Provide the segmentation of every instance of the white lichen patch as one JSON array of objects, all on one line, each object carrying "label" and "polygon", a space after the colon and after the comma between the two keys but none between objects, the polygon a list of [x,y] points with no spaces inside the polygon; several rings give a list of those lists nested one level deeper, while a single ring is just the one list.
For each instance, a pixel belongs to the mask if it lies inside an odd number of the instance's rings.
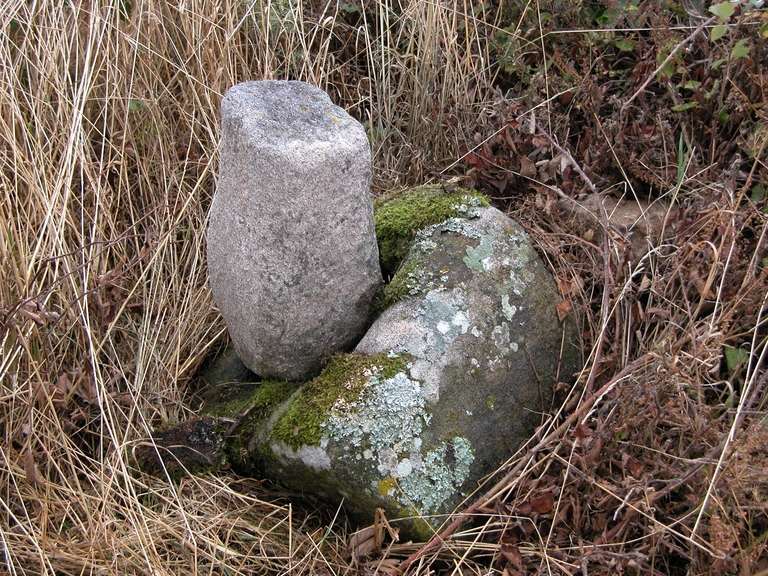
[{"label": "white lichen patch", "polygon": [[469,441],[463,438],[456,438],[422,454],[423,443],[421,435],[431,418],[422,395],[420,383],[401,372],[391,378],[382,380],[376,375],[372,375],[354,410],[332,413],[324,425],[325,437],[321,447],[331,439],[349,443],[363,453],[364,460],[371,460],[381,478],[398,479],[402,493],[397,495],[398,503],[407,508],[414,506],[428,513],[437,511],[443,502],[454,495],[469,474],[469,469],[474,457]]},{"label": "white lichen patch", "polygon": [[424,253],[434,250],[438,246],[431,238],[427,237],[427,238],[420,239],[413,243],[415,249]]},{"label": "white lichen patch", "polygon": [[443,442],[439,447],[428,452],[423,457],[421,466],[412,470],[409,474],[398,481],[403,493],[397,496],[402,506],[408,508],[414,505],[420,514],[429,514],[439,510],[444,502],[456,494],[464,480],[468,477],[471,465],[474,460],[474,454],[470,442],[462,437],[455,437],[452,442]]},{"label": "white lichen patch", "polygon": [[517,352],[519,348],[517,342],[511,342],[510,333],[510,328],[508,322],[504,322],[495,326],[491,334],[492,339],[498,354],[489,356],[488,361],[488,368],[492,373],[496,368],[505,364],[508,360],[508,356],[512,353]]},{"label": "white lichen patch", "polygon": [[506,322],[501,322],[503,324],[495,326],[492,332],[492,338],[496,348],[504,354],[509,351],[510,337],[509,326]]},{"label": "white lichen patch", "polygon": [[427,230],[431,227],[430,235],[437,227],[442,233],[449,232],[453,232],[469,238],[480,238],[480,233],[476,231],[472,223],[466,219],[462,218],[450,218],[442,223],[425,229]]},{"label": "white lichen patch", "polygon": [[354,411],[332,413],[324,425],[326,435],[334,439],[342,439],[356,447],[363,447],[379,454],[384,450],[391,449],[404,441],[411,440],[420,434],[424,426],[425,402],[420,393],[420,383],[407,377],[405,373],[399,372],[392,378],[380,381],[377,376],[372,376]]},{"label": "white lichen patch", "polygon": [[509,294],[504,294],[501,299],[502,307],[502,311],[507,320],[511,321],[517,311],[517,307],[513,305],[510,305],[509,300]]},{"label": "white lichen patch", "polygon": [[493,242],[491,236],[482,236],[480,244],[475,248],[467,246],[466,251],[467,255],[462,260],[469,268],[486,274],[489,273],[492,267],[493,251]]},{"label": "white lichen patch", "polygon": [[452,325],[458,328],[459,332],[465,335],[469,328],[469,320],[466,312],[459,310],[454,317],[452,321]]},{"label": "white lichen patch", "polygon": [[410,459],[405,459],[398,462],[396,469],[396,473],[398,477],[403,478],[409,475],[413,469]]},{"label": "white lichen patch", "polygon": [[505,291],[510,292],[519,297],[522,296],[529,284],[533,281],[533,277],[522,277],[515,269],[510,269],[509,274],[509,279],[503,287]]},{"label": "white lichen patch", "polygon": [[420,267],[406,273],[405,284],[408,290],[409,296],[416,296],[431,291],[442,291],[446,289],[444,284],[449,280],[446,275],[434,272],[422,270]]},{"label": "white lichen patch", "polygon": [[469,195],[463,195],[461,198],[461,203],[451,205],[451,209],[452,209],[460,213],[467,218],[477,218],[481,215],[477,209],[482,206],[481,202],[478,197]]},{"label": "white lichen patch", "polygon": [[444,296],[439,292],[433,291],[426,294],[421,306],[416,310],[414,314],[425,333],[430,348],[443,352],[455,337],[461,334],[466,334],[469,329],[469,318],[464,308],[465,306],[461,290],[455,288],[451,293]]},{"label": "white lichen patch", "polygon": [[531,260],[535,260],[535,254],[533,253],[528,235],[524,231],[520,230],[508,235],[510,250],[514,255],[514,258],[518,268],[524,268]]},{"label": "white lichen patch", "polygon": [[331,466],[331,461],[330,457],[326,451],[327,444],[327,440],[321,442],[319,446],[314,446],[304,445],[295,450],[280,440],[273,440],[270,444],[270,448],[277,458],[283,462],[288,462],[298,460],[302,462],[306,465],[317,470],[330,470]]}]

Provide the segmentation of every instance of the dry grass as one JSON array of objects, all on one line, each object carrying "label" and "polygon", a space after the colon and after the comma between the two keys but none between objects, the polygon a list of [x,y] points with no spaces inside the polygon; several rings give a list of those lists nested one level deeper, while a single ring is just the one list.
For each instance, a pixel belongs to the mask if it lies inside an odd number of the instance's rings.
[{"label": "dry grass", "polygon": [[[456,157],[434,104],[451,89],[460,99],[468,72],[483,78],[484,71],[446,53],[444,47],[472,17],[418,2],[396,17],[385,4],[372,6],[377,22],[356,28],[342,21],[334,3],[309,20],[307,11],[290,2],[109,2],[87,0],[70,2],[2,2],[0,16],[4,30],[0,52],[0,173],[2,180],[0,251],[3,280],[0,286],[2,413],[2,516],[0,531],[6,563],[13,573],[233,573],[338,571],[332,546],[327,559],[319,546],[323,536],[292,515],[290,506],[262,502],[259,488],[215,475],[175,483],[142,475],[130,466],[130,453],[158,425],[185,419],[195,407],[184,404],[186,385],[207,353],[222,342],[225,329],[209,295],[204,258],[206,216],[215,184],[220,100],[225,89],[244,79],[301,78],[327,89],[336,100],[367,123],[375,152],[378,188],[420,179],[439,160]],[[350,68],[373,71],[349,80]],[[462,103],[469,112],[475,104],[470,98]]]},{"label": "dry grass", "polygon": [[[455,164],[462,144],[476,151],[499,136],[499,126],[535,109],[547,131],[567,142],[567,116],[550,109],[550,97],[577,86],[575,102],[594,94],[586,77],[549,72],[530,78],[530,101],[511,103],[500,91],[498,32],[520,50],[518,68],[546,55],[567,68],[545,45],[541,12],[528,7],[502,32],[501,11],[435,2],[336,4],[289,2],[168,2],[164,0],[39,2],[9,0],[0,4],[0,179],[0,350],[0,539],[9,574],[153,574],[356,573],[342,553],[347,526],[330,510],[311,511],[255,482],[221,472],[180,481],[143,475],[132,466],[131,452],[158,426],[183,420],[197,408],[185,403],[187,386],[199,365],[227,336],[206,284],[205,221],[216,179],[219,98],[239,80],[270,78],[304,79],[319,86],[364,123],[373,143],[376,190],[408,185]],[[567,295],[582,313],[588,362],[577,386],[560,390],[562,405],[531,443],[509,462],[460,528],[440,546],[399,545],[389,550],[382,566],[389,569],[412,554],[407,572],[500,573],[765,573],[768,526],[768,431],[766,427],[766,203],[748,200],[751,185],[765,183],[765,136],[746,166],[750,178],[720,187],[729,159],[710,157],[706,184],[699,165],[666,166],[662,172],[679,175],[662,197],[671,204],[666,232],[639,266],[628,263],[620,235],[599,249],[550,210],[551,183],[531,181],[538,194],[519,199],[519,213],[560,278],[574,287]]]}]

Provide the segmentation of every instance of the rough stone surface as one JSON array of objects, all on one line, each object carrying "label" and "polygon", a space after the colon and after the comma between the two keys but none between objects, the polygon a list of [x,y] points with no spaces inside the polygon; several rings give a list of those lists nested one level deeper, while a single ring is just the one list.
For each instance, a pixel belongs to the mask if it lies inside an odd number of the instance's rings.
[{"label": "rough stone surface", "polygon": [[362,524],[370,523],[375,507],[384,507],[390,519],[421,515],[433,518],[431,528],[423,520],[405,519],[401,524],[408,536],[426,537],[481,481],[511,455],[511,451],[528,439],[550,406],[551,386],[556,380],[570,380],[579,356],[573,342],[573,324],[559,322],[555,307],[561,301],[554,284],[520,226],[495,209],[482,207],[468,195],[462,218],[452,218],[421,230],[392,283],[400,283],[401,300],[384,310],[353,353],[334,358],[319,377],[296,390],[278,409],[253,419],[239,434],[243,444],[232,448],[232,453],[249,453],[255,469],[289,487],[344,501],[350,516]]},{"label": "rough stone surface", "polygon": [[373,299],[381,283],[370,189],[370,148],[363,127],[341,109],[333,105],[324,91],[302,82],[262,81],[239,84],[228,91],[222,102],[222,134],[218,188],[210,212],[208,236],[208,264],[212,291],[240,357],[249,368],[261,376],[306,381],[318,373],[322,359],[335,352],[352,348],[365,332]]},{"label": "rough stone surface", "polygon": [[[664,221],[669,209],[661,200],[650,202],[639,199],[618,199],[606,194],[600,200],[606,210],[610,225],[629,241],[628,251],[625,255],[635,266],[642,261],[652,249],[660,243],[663,233]],[[579,199],[564,198],[556,202],[561,214],[574,224],[578,223],[584,237],[598,244],[602,241],[603,231],[601,212],[594,194],[588,194]]]}]

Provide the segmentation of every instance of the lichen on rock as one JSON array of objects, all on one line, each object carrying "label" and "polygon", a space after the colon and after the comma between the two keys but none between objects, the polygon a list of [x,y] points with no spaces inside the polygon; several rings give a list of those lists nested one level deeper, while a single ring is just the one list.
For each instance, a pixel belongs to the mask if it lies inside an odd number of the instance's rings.
[{"label": "lichen on rock", "polygon": [[412,376],[411,363],[413,358],[408,354],[390,351],[376,355],[349,354],[334,356],[317,379],[303,385],[281,407],[274,410],[266,425],[261,421],[241,425],[239,433],[244,433],[249,453],[259,461],[258,469],[290,487],[299,488],[309,482],[314,492],[330,497],[341,495],[348,497],[352,518],[360,518],[375,507],[384,506],[391,517],[439,514],[445,511],[447,500],[453,501],[466,480],[474,457],[471,441],[465,437],[436,434],[431,430],[433,415],[427,392],[420,381]]},{"label": "lichen on rock", "polygon": [[374,202],[376,229],[376,234],[384,278],[394,275],[398,267],[410,250],[416,232],[429,225],[444,222],[450,218],[465,219],[475,217],[477,208],[489,206],[488,198],[475,190],[459,189],[451,193],[445,193],[441,185],[425,185],[402,192],[397,192],[378,199]]},{"label": "lichen on rock", "polygon": [[397,356],[389,356],[385,353],[371,357],[360,354],[339,354],[330,359],[319,376],[305,384],[271,428],[271,436],[276,439],[295,449],[305,445],[318,445],[323,435],[323,427],[331,411],[354,405],[362,391],[367,386],[371,375],[378,374],[387,377],[403,369],[408,359]]}]

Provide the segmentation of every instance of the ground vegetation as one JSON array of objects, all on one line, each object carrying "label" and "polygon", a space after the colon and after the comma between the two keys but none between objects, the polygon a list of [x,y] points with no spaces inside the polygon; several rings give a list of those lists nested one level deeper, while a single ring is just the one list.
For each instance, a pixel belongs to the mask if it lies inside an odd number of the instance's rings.
[{"label": "ground vegetation", "polygon": [[[10,574],[674,574],[768,574],[767,204],[768,20],[761,0],[709,3],[692,0],[557,0],[489,2],[270,0],[239,1],[95,0],[44,2],[0,2],[0,534],[4,564]],[[138,471],[132,456],[158,429],[186,420],[200,410],[192,385],[199,368],[226,343],[226,330],[206,286],[205,220],[216,185],[219,101],[227,88],[242,80],[303,79],[324,89],[367,128],[374,159],[374,194],[379,195],[417,184],[476,188],[524,225],[557,280],[562,300],[557,310],[579,320],[584,366],[571,383],[556,383],[556,399],[536,434],[425,542],[395,542],[381,513],[369,533],[355,537],[341,510],[225,469],[178,478]],[[591,197],[662,206],[664,216],[648,235],[647,250],[638,254],[604,209],[590,222],[570,220],[560,208]]]}]

